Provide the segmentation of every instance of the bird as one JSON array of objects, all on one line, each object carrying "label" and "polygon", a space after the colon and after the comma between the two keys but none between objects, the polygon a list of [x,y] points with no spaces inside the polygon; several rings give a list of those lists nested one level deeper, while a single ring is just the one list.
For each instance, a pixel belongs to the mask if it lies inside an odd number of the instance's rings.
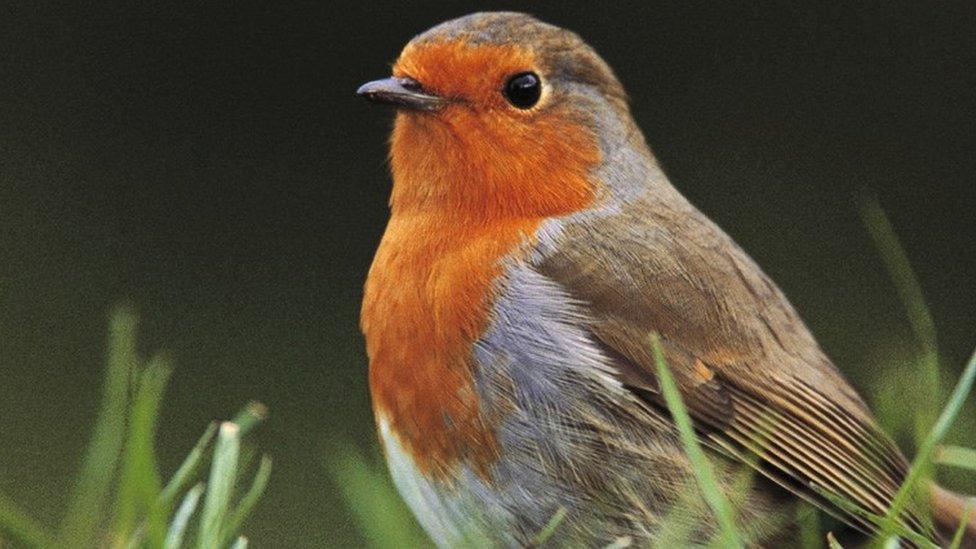
[{"label": "bird", "polygon": [[[365,281],[360,321],[369,362],[369,386],[378,433],[394,485],[437,546],[533,547],[548,525],[553,546],[666,545],[679,530],[689,544],[718,540],[720,524],[695,491],[695,472],[665,399],[654,356],[655,336],[722,493],[736,506],[735,523],[749,546],[781,546],[796,542],[796,509],[810,503],[859,533],[874,534],[879,527],[865,516],[885,514],[910,465],[880,427],[865,402],[827,356],[786,297],[744,250],[672,185],[632,117],[627,93],[607,63],[577,34],[518,12],[481,12],[440,23],[409,41],[393,65],[392,76],[361,85],[358,96],[396,108],[388,157],[393,180],[389,219]],[[962,520],[966,499],[932,484],[928,505],[907,504],[898,518],[903,529],[942,545]],[[976,520],[966,534],[976,540]]]}]

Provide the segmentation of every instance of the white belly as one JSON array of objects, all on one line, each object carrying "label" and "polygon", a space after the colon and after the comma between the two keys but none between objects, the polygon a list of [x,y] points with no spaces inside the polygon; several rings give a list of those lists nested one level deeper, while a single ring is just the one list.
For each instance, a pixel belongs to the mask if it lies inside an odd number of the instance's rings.
[{"label": "white belly", "polygon": [[[430,481],[420,473],[411,456],[405,450],[385,419],[379,418],[379,430],[384,446],[387,463],[395,485],[425,531],[439,547],[481,547],[492,546],[482,519],[486,513],[473,499],[463,478],[450,490],[435,481]],[[460,472],[459,477],[469,476],[470,472]]]}]

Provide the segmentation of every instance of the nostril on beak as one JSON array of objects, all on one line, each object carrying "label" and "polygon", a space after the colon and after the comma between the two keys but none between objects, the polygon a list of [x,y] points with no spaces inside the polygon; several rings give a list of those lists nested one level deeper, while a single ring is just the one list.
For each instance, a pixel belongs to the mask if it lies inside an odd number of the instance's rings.
[{"label": "nostril on beak", "polygon": [[422,85],[416,80],[412,78],[408,77],[402,77],[398,79],[402,87],[410,91],[417,92],[424,92]]}]

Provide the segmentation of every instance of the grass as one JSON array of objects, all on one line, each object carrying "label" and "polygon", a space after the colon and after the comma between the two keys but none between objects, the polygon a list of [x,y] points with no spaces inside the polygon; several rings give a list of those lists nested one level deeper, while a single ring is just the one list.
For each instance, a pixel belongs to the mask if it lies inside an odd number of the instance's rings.
[{"label": "grass", "polygon": [[566,517],[567,513],[567,509],[561,506],[553,515],[543,528],[533,539],[528,545],[530,547],[539,547],[544,545],[553,536],[560,525],[562,524]]},{"label": "grass", "polygon": [[658,335],[654,332],[651,336],[651,341],[658,379],[667,405],[678,430],[687,455],[693,466],[697,483],[705,500],[713,512],[720,529],[720,543],[725,547],[743,547],[743,540],[736,527],[732,508],[725,495],[720,489],[711,464],[700,445],[690,417],[684,404],[677,386],[664,359]]},{"label": "grass", "polygon": [[891,526],[912,497],[921,500],[922,496],[914,496],[920,486],[924,486],[933,462],[933,455],[937,446],[945,436],[961,409],[966,398],[970,394],[976,373],[976,353],[968,363],[948,402],[935,424],[921,442],[915,458],[904,481],[895,496],[883,523],[882,533],[891,534]]},{"label": "grass", "polygon": [[976,471],[976,450],[957,446],[945,445],[937,448],[933,454],[932,459],[936,464],[952,466]]},{"label": "grass", "polygon": [[966,528],[967,525],[974,515],[974,511],[976,511],[976,503],[971,499],[967,504],[959,525],[950,542],[949,549],[957,549],[961,546]]},{"label": "grass", "polygon": [[[861,215],[887,267],[888,272],[906,310],[906,315],[913,329],[919,350],[919,362],[930,397],[939,398],[940,365],[935,325],[933,318],[926,304],[920,285],[893,227],[877,200],[873,197],[866,197],[862,199]],[[919,422],[916,427],[917,451],[906,478],[897,492],[881,524],[880,539],[890,539],[899,515],[912,500],[923,509],[927,506],[925,496],[920,488],[926,486],[931,479],[935,452],[959,414],[971,391],[976,374],[976,352],[968,362],[957,384],[938,418],[933,422],[925,407],[919,410]]]},{"label": "grass", "polygon": [[[137,318],[131,310],[122,306],[112,313],[109,324],[108,355],[101,405],[88,446],[70,495],[67,510],[61,524],[55,528],[40,523],[0,493],[0,531],[6,539],[27,547],[42,548],[108,547],[122,549],[195,547],[205,549],[248,546],[240,531],[267,484],[272,462],[264,456],[245,495],[235,499],[234,493],[246,478],[246,470],[238,463],[243,436],[264,419],[266,412],[261,404],[250,403],[231,421],[210,425],[165,485],[155,455],[156,424],[171,369],[170,359],[160,354],[143,361],[138,355],[136,346]],[[206,483],[198,481],[209,459],[210,465]]]},{"label": "grass", "polygon": [[329,452],[331,459],[325,464],[348,508],[351,518],[356,524],[367,546],[376,549],[390,549],[432,546],[392,484],[384,466],[367,458],[352,445],[338,445]]}]

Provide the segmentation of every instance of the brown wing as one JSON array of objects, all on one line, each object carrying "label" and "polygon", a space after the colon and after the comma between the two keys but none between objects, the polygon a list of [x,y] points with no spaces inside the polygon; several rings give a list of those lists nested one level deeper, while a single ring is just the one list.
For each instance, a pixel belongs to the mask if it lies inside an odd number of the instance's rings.
[{"label": "brown wing", "polygon": [[[754,465],[767,477],[864,532],[874,531],[874,525],[849,508],[836,505],[824,492],[846,500],[859,510],[883,516],[906,473],[907,462],[890,440],[879,430],[862,400],[826,357],[781,292],[725,234],[673,191],[663,187],[653,204],[637,202],[601,219],[566,223],[556,250],[539,261],[538,268],[589,307],[593,333],[617,360],[623,381],[660,406],[649,340],[652,331],[661,334],[664,353],[702,437],[713,446]],[[933,530],[910,508],[901,515],[904,525],[930,538]]]}]

